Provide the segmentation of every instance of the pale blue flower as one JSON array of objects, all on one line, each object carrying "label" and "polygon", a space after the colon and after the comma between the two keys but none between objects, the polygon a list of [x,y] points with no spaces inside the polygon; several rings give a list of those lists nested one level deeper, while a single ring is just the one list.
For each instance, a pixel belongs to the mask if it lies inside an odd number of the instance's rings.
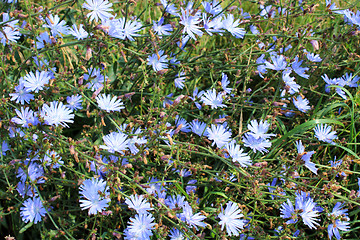
[{"label": "pale blue flower", "polygon": [[66,124],[75,122],[73,121],[75,115],[74,115],[72,110],[64,105],[63,104],[62,102],[52,101],[54,102],[50,102],[50,106],[46,104],[43,105],[42,108],[40,115],[44,118],[45,122],[45,124],[49,125],[53,125],[57,126],[60,125],[64,127],[70,127]]},{"label": "pale blue flower", "polygon": [[183,72],[178,73],[177,77],[175,78],[174,83],[176,88],[183,89],[185,85],[184,82],[185,84],[185,78],[186,80],[185,73],[186,72],[181,71]]},{"label": "pale blue flower", "polygon": [[312,53],[308,52],[310,53],[306,53],[308,54],[306,55],[309,61],[316,62],[321,62],[322,60],[318,54]]},{"label": "pale blue flower", "polygon": [[110,2],[107,0],[85,0],[85,3],[83,3],[82,7],[87,9],[91,11],[91,12],[86,15],[90,20],[91,21],[93,20],[98,21],[99,18],[102,21],[104,21],[110,18],[111,17],[113,17],[114,16],[108,12],[114,11],[110,8],[112,7],[112,3],[108,3]]},{"label": "pale blue flower", "polygon": [[181,125],[180,131],[187,133],[191,131],[191,130],[188,123],[187,123],[185,119],[182,118],[177,115],[175,118],[176,119],[175,122],[176,127],[179,127]]},{"label": "pale blue flower", "polygon": [[190,123],[189,123],[191,130],[191,131],[199,136],[201,136],[205,134],[205,131],[207,127],[207,124],[196,119],[194,120]]},{"label": "pale blue flower", "polygon": [[28,185],[25,183],[21,181],[17,184],[17,188],[16,188],[21,197],[24,198],[27,196],[32,197],[38,196],[38,194],[36,190],[37,189],[32,186]]},{"label": "pale blue flower", "polygon": [[148,63],[147,64],[147,65],[151,65],[156,72],[159,71],[163,70],[169,67],[167,62],[168,62],[166,58],[169,57],[163,52],[165,51],[161,50],[157,52],[159,53],[157,54],[153,54],[147,58]]},{"label": "pale blue flower", "polygon": [[51,33],[54,37],[57,36],[62,37],[62,34],[67,34],[68,30],[69,32],[69,27],[67,26],[65,21],[63,20],[60,21],[60,19],[58,15],[53,16],[52,14],[49,14],[47,18],[46,19],[46,23],[48,24],[44,24],[43,27],[51,28],[50,29]]},{"label": "pale blue flower", "polygon": [[315,228],[316,229],[320,224],[316,221],[320,221],[315,217],[318,217],[320,212],[324,211],[322,208],[317,206],[317,205],[314,201],[308,194],[304,192],[299,192],[301,193],[296,193],[295,204],[295,208],[289,199],[281,205],[281,209],[280,210],[282,218],[291,218],[285,223],[290,224],[298,222],[298,217],[301,217],[305,225],[306,225],[311,229]]},{"label": "pale blue flower", "polygon": [[360,79],[360,77],[358,76],[353,76],[353,74],[351,73],[349,74],[347,73],[342,76],[342,77],[345,83],[345,85],[349,86],[350,87],[357,87],[360,85],[357,83]]},{"label": "pale blue flower", "polygon": [[90,81],[87,85],[89,89],[90,87],[92,91],[95,91],[102,87],[103,87],[103,85],[102,83],[106,81],[108,78],[108,77],[101,74],[101,70],[98,68],[92,68],[92,67],[88,69],[88,73],[84,74],[84,80],[90,80]]},{"label": "pale blue flower", "polygon": [[34,95],[29,92],[25,87],[23,82],[22,82],[17,86],[15,88],[15,93],[11,93],[9,94],[11,97],[11,101],[12,101],[16,100],[16,104],[17,103],[21,102],[19,103],[22,105],[25,103],[23,102],[29,103],[30,101],[30,100],[34,99]]},{"label": "pale blue flower", "polygon": [[106,185],[106,181],[99,179],[91,178],[93,179],[87,179],[81,184],[80,189],[80,194],[82,198],[81,200],[80,198],[80,206],[82,210],[89,209],[88,214],[90,215],[94,215],[102,211],[107,208],[110,201],[111,201],[109,197],[110,196],[109,189]]},{"label": "pale blue flower", "polygon": [[120,110],[125,108],[123,102],[115,96],[111,97],[111,95],[101,94],[96,97],[97,105],[98,103],[99,108],[107,112],[116,111],[120,111]]},{"label": "pale blue flower", "polygon": [[170,235],[169,233],[170,240],[186,240],[189,239],[185,237],[184,234],[177,229],[175,228],[174,228],[170,230]]},{"label": "pale blue flower", "polygon": [[168,196],[165,200],[165,205],[171,209],[180,208],[184,207],[184,206],[189,203],[185,200],[185,196],[179,195],[174,196],[174,195],[172,196]]},{"label": "pale blue flower", "polygon": [[304,113],[305,113],[312,108],[309,105],[309,101],[305,98],[304,98],[300,95],[298,95],[297,98],[293,98],[293,103],[298,110]]},{"label": "pale blue flower", "polygon": [[129,208],[133,209],[139,214],[146,214],[148,210],[149,211],[154,210],[154,209],[150,207],[150,203],[147,202],[143,195],[139,195],[133,194],[135,195],[131,195],[130,198],[126,198],[125,202],[128,206]]},{"label": "pale blue flower", "polygon": [[283,80],[286,86],[286,89],[291,95],[297,92],[299,92],[299,90],[301,86],[294,81],[295,79],[295,77],[290,77],[290,73],[292,72],[283,72],[282,77]]},{"label": "pale blue flower", "polygon": [[218,216],[220,219],[219,225],[221,225],[221,230],[223,230],[225,226],[228,236],[239,236],[240,233],[247,221],[244,219],[240,219],[244,216],[239,208],[236,203],[230,201],[230,202],[227,203],[225,210],[221,207],[221,212]]},{"label": "pale blue flower", "polygon": [[226,87],[230,84],[230,80],[229,82],[228,77],[225,73],[222,73],[221,85],[223,89],[226,92],[224,93],[230,94],[232,90],[232,88],[230,88]]},{"label": "pale blue flower", "polygon": [[281,205],[280,214],[281,212],[280,217],[281,217],[285,219],[289,218],[291,219],[286,222],[288,224],[296,223],[298,221],[297,217],[294,218],[293,216],[297,216],[297,213],[296,213],[293,205],[289,199],[287,199],[286,202],[282,203]]},{"label": "pale blue flower", "polygon": [[303,61],[299,61],[298,57],[296,56],[294,60],[294,61],[291,66],[295,73],[296,73],[300,76],[307,79],[309,78],[309,75],[304,72],[310,69],[306,67],[301,67],[301,65]]},{"label": "pale blue flower", "polygon": [[66,100],[68,104],[65,106],[72,110],[76,110],[81,109],[83,108],[81,104],[83,100],[82,101],[82,96],[78,94],[77,95],[67,96]]},{"label": "pale blue flower", "polygon": [[[34,47],[36,46],[37,50],[38,49],[44,48],[46,45],[50,45],[54,43],[53,42],[48,32],[44,32],[42,33],[38,36],[36,38],[38,41],[35,42]],[[53,40],[56,42],[56,38],[54,36]]]},{"label": "pale blue flower", "polygon": [[170,14],[175,16],[179,16],[180,15],[176,12],[178,11],[174,5],[173,3],[169,4],[168,4],[167,0],[160,0],[160,1],[163,6],[165,10],[165,12],[169,13]]},{"label": "pale blue flower", "polygon": [[122,154],[128,149],[128,145],[129,141],[127,138],[127,135],[121,132],[111,132],[111,133],[103,137],[104,143],[107,145],[101,145],[100,148],[103,149],[107,150],[111,153],[118,152]]},{"label": "pale blue flower", "polygon": [[212,146],[216,145],[219,148],[223,147],[225,144],[231,141],[231,132],[228,130],[222,125],[218,125],[212,124],[210,128],[209,126],[206,131],[206,136],[207,136],[209,140],[213,140]]},{"label": "pale blue flower", "polygon": [[231,157],[233,162],[237,162],[239,163],[241,167],[247,167],[251,165],[252,163],[250,156],[247,155],[247,153],[243,152],[244,150],[240,148],[241,146],[237,144],[233,141],[229,142],[231,143],[226,143],[225,148],[228,152],[229,156]]},{"label": "pale blue flower", "polygon": [[10,150],[10,148],[7,142],[4,140],[1,145],[1,149],[0,156],[1,158],[1,155],[6,156],[6,152]]},{"label": "pale blue flower", "polygon": [[154,31],[158,36],[167,35],[171,35],[171,33],[169,32],[173,31],[172,26],[169,24],[167,24],[163,25],[164,21],[164,20],[163,16],[158,22],[154,21],[153,22],[153,27],[152,27]]},{"label": "pale blue flower", "polygon": [[14,117],[10,120],[13,122],[22,126],[20,127],[29,127],[29,124],[36,125],[37,125],[38,121],[37,117],[35,115],[34,111],[33,111],[28,107],[25,108],[21,107],[20,111],[17,109],[15,109],[15,111],[17,115],[17,117]]},{"label": "pale blue flower", "polygon": [[262,119],[258,124],[257,120],[252,120],[247,126],[250,131],[250,133],[249,134],[253,136],[255,139],[264,138],[262,139],[267,139],[273,136],[275,136],[275,134],[266,134],[267,130],[268,131],[270,125],[268,122],[264,122]]},{"label": "pale blue flower", "polygon": [[68,34],[70,34],[74,36],[77,40],[81,40],[87,38],[89,34],[86,31],[83,27],[83,24],[80,24],[78,29],[76,25],[77,24],[74,24],[71,26],[73,27],[68,30]]},{"label": "pale blue flower", "polygon": [[253,135],[248,132],[247,133],[246,132],[242,138],[243,143],[244,141],[244,146],[249,147],[256,153],[257,150],[263,154],[267,152],[268,152],[268,150],[267,148],[271,147],[271,143],[268,139],[260,138],[256,139]]},{"label": "pale blue flower", "polygon": [[203,222],[202,221],[207,218],[199,213],[193,214],[193,211],[190,205],[189,204],[185,204],[185,205],[183,208],[183,212],[179,214],[177,214],[178,218],[187,224],[191,227],[194,227],[197,231],[198,227],[204,227],[207,225]]},{"label": "pale blue flower", "polygon": [[210,107],[213,109],[226,107],[226,105],[224,104],[222,104],[223,99],[223,95],[221,93],[217,94],[215,89],[210,89],[206,91],[201,97],[202,102],[206,105],[212,106]]},{"label": "pale blue flower", "polygon": [[273,18],[274,18],[276,14],[276,11],[274,10],[272,5],[269,5],[265,7],[264,5],[260,5],[261,13],[260,11],[260,16],[263,16],[266,20],[268,17]]},{"label": "pale blue flower", "polygon": [[214,33],[219,33],[221,36],[223,31],[224,32],[223,28],[222,17],[221,16],[214,18],[208,17],[206,13],[202,13],[202,18],[204,29],[211,37],[213,34]]},{"label": "pale blue flower", "polygon": [[35,198],[30,198],[26,200],[23,204],[23,207],[20,208],[20,216],[22,217],[22,221],[26,223],[30,221],[36,224],[41,221],[43,216],[45,216],[47,212],[43,205],[42,200],[38,197],[33,197]]},{"label": "pale blue flower", "polygon": [[223,19],[222,24],[224,29],[231,33],[234,37],[239,38],[244,38],[246,32],[244,28],[239,28],[238,25],[240,24],[240,20],[238,18],[235,22],[234,20],[234,16],[231,14],[229,14]]},{"label": "pale blue flower", "polygon": [[222,10],[221,4],[216,0],[211,0],[213,1],[205,2],[207,1],[203,2],[202,1],[203,8],[204,6],[205,11],[213,15],[214,16],[218,15]]},{"label": "pale blue flower", "polygon": [[49,83],[50,78],[50,74],[46,71],[41,71],[40,73],[37,69],[34,75],[33,71],[24,76],[23,81],[26,91],[33,91],[36,93],[40,92],[38,91],[44,89],[44,85]]},{"label": "pale blue flower", "polygon": [[184,10],[182,7],[181,9],[181,14],[179,23],[183,25],[184,26],[183,33],[187,33],[192,39],[196,40],[195,34],[201,37],[203,34],[203,32],[199,29],[201,28],[199,25],[201,21],[201,20],[197,14],[193,15],[195,16],[190,15],[191,11],[189,10]]},{"label": "pale blue flower", "polygon": [[255,25],[251,25],[250,28],[250,32],[251,30],[252,34],[256,35],[260,33],[260,32]]},{"label": "pale blue flower", "polygon": [[21,167],[18,169],[16,177],[17,175],[18,179],[19,177],[21,182],[25,182],[28,177],[30,181],[36,183],[44,183],[45,181],[44,177],[43,179],[45,173],[43,167],[37,163],[35,162],[30,162],[27,160],[24,161],[25,167],[24,165],[25,170]]},{"label": "pale blue flower", "polygon": [[197,180],[193,179],[192,179],[188,181],[188,185],[185,187],[186,193],[190,195],[191,193],[195,193],[197,189],[197,184],[196,186]]},{"label": "pale blue flower", "polygon": [[9,26],[5,26],[4,28],[3,26],[0,32],[0,41],[3,45],[4,46],[10,43],[11,42],[15,42],[19,39],[21,35],[18,28],[14,28]]},{"label": "pale blue flower", "polygon": [[146,213],[144,214],[136,214],[134,218],[130,218],[129,222],[128,223],[128,230],[129,236],[127,237],[133,237],[133,239],[150,240],[150,237],[153,235],[152,230],[156,224],[153,221],[156,219],[150,213]]},{"label": "pale blue flower", "polygon": [[284,56],[282,55],[273,55],[270,57],[273,63],[271,63],[267,61],[265,61],[265,64],[266,68],[274,70],[279,71],[286,69],[287,65],[287,62]]},{"label": "pale blue flower", "polygon": [[314,129],[315,137],[320,141],[327,142],[325,143],[336,144],[332,141],[337,138],[336,132],[335,131],[331,131],[331,126],[329,126],[326,124],[318,124]]}]

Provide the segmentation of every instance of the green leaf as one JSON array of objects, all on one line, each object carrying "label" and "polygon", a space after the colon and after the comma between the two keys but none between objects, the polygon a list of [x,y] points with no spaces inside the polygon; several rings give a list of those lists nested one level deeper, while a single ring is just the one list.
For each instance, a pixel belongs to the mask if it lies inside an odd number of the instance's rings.
[{"label": "green leaf", "polygon": [[19,232],[20,234],[23,233],[32,226],[33,226],[33,222],[30,222],[21,229],[20,230]]}]

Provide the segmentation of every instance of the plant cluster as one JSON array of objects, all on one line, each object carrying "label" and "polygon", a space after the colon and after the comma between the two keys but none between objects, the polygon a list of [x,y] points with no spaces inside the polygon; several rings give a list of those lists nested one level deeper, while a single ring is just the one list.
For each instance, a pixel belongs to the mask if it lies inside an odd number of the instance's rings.
[{"label": "plant cluster", "polygon": [[266,1],[136,1],[82,0],[30,1],[2,0],[0,13],[0,172],[0,232],[9,239],[172,239],[324,239],[359,238],[360,186],[358,144],[360,84],[359,48],[360,18],[359,3],[308,0]]}]

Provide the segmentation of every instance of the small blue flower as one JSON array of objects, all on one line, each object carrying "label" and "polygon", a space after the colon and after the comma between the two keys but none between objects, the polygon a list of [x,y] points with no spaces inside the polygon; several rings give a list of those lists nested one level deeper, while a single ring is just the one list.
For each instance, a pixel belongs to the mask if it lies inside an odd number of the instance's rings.
[{"label": "small blue flower", "polygon": [[236,203],[230,201],[230,202],[227,203],[225,210],[221,207],[221,212],[218,216],[220,219],[219,225],[221,225],[221,230],[223,230],[225,226],[226,228],[227,234],[230,236],[239,236],[240,232],[244,227],[247,221],[244,219],[239,219],[243,217],[244,217]]},{"label": "small blue flower", "polygon": [[6,156],[6,153],[9,149],[10,151],[10,148],[7,142],[4,140],[1,145],[1,149],[0,156],[1,158],[1,155]]},{"label": "small blue flower", "polygon": [[189,124],[192,132],[198,135],[199,136],[201,136],[205,134],[205,131],[207,127],[206,123],[200,121],[196,119],[194,120],[190,123]]},{"label": "small blue flower", "polygon": [[322,60],[318,54],[311,53],[307,53],[307,55],[306,55],[309,60],[309,61],[316,62],[321,62]]},{"label": "small blue flower", "polygon": [[40,71],[36,70],[35,74],[32,72],[28,73],[24,78],[24,80],[23,82],[25,87],[27,91],[33,91],[38,94],[39,90],[43,90],[45,84],[48,84],[50,79],[50,75],[47,71],[43,71],[39,72]]},{"label": "small blue flower", "polygon": [[154,209],[150,207],[150,203],[147,202],[143,195],[138,195],[134,194],[136,195],[131,195],[130,198],[126,198],[125,203],[127,204],[129,208],[133,209],[139,214],[145,214],[148,212],[146,211],[154,210]]},{"label": "small blue flower", "polygon": [[265,64],[266,68],[274,70],[279,71],[286,69],[287,65],[287,62],[284,56],[282,55],[273,55],[270,57],[273,63],[272,65],[269,61],[265,61]]},{"label": "small blue flower", "polygon": [[268,150],[267,148],[271,147],[271,143],[268,139],[264,138],[256,138],[249,132],[246,132],[242,138],[242,142],[243,141],[245,146],[248,147],[250,147],[256,154],[256,151],[258,151],[262,153],[262,154],[268,152]]},{"label": "small blue flower", "polygon": [[315,126],[314,130],[315,136],[319,141],[321,141],[332,144],[336,144],[332,141],[337,138],[336,132],[335,131],[331,131],[331,126],[329,126],[326,124],[320,124],[316,126]]},{"label": "small blue flower", "polygon": [[210,128],[209,126],[206,131],[206,136],[207,136],[209,140],[213,140],[212,146],[216,145],[219,148],[223,147],[225,144],[231,141],[231,132],[222,125],[218,125],[212,124]]},{"label": "small blue flower", "polygon": [[202,1],[203,8],[204,6],[205,11],[213,15],[214,16],[218,15],[222,10],[221,4],[216,0],[211,0],[213,1],[205,2],[207,1],[203,2]]},{"label": "small blue flower", "polygon": [[153,54],[147,58],[148,63],[147,64],[147,65],[151,65],[156,72],[159,71],[163,70],[168,68],[168,62],[166,58],[168,58],[167,57],[166,53],[164,56],[164,52],[165,51],[161,50],[157,52],[159,53],[157,54]]},{"label": "small blue flower", "polygon": [[103,137],[104,143],[107,145],[101,145],[100,148],[108,150],[111,153],[118,152],[122,154],[123,154],[123,151],[125,151],[129,148],[128,147],[129,140],[127,139],[127,135],[121,132],[111,132],[111,133]]},{"label": "small blue flower", "polygon": [[75,115],[73,114],[72,110],[67,107],[61,102],[52,101],[54,102],[50,102],[50,106],[46,104],[43,105],[40,115],[44,118],[45,122],[45,124],[49,125],[53,125],[57,126],[60,125],[64,127],[70,127],[66,124],[75,122],[73,120]]},{"label": "small blue flower", "polygon": [[176,88],[183,89],[185,85],[184,82],[185,84],[185,78],[186,80],[185,74],[186,73],[182,71],[180,74],[179,72],[176,79],[175,77],[174,83]]},{"label": "small blue flower", "polygon": [[240,148],[240,145],[236,144],[235,141],[231,141],[231,142],[226,144],[225,147],[225,148],[228,152],[229,156],[231,157],[233,162],[237,162],[239,163],[241,167],[247,167],[251,165],[252,163],[252,162],[250,158],[247,154],[243,152],[244,150]]},{"label": "small blue flower", "polygon": [[172,26],[169,24],[167,24],[163,25],[164,21],[164,20],[163,16],[158,22],[153,21],[153,29],[156,34],[161,37],[163,35],[171,35],[171,33],[169,32],[173,31]]},{"label": "small blue flower", "polygon": [[88,73],[84,74],[84,80],[90,80],[90,81],[87,85],[89,89],[90,87],[92,91],[95,91],[102,87],[103,87],[103,85],[102,83],[106,81],[108,78],[108,77],[101,74],[101,70],[98,68],[92,68],[92,67],[88,69]]},{"label": "small blue flower", "polygon": [[200,30],[200,26],[197,25],[200,24],[201,20],[197,14],[196,14],[193,16],[189,14],[193,11],[186,9],[185,11],[182,7],[181,10],[181,14],[179,23],[183,25],[184,26],[183,33],[187,33],[192,39],[196,40],[195,34],[201,37],[203,34],[204,33]]},{"label": "small blue flower", "polygon": [[225,73],[222,73],[221,85],[223,89],[226,92],[224,93],[230,94],[232,90],[232,88],[230,88],[226,87],[230,84],[230,80],[229,82],[228,77]]},{"label": "small blue flower", "polygon": [[19,85],[15,87],[15,93],[10,93],[9,95],[12,97],[11,100],[12,101],[16,100],[16,103],[18,103],[20,102],[22,106],[25,103],[23,102],[29,103],[30,101],[30,100],[34,99],[34,95],[29,92],[31,91],[29,91],[25,88],[24,83],[20,83]]},{"label": "small blue flower", "polygon": [[165,205],[171,209],[180,208],[184,207],[184,206],[189,203],[185,200],[185,196],[179,195],[175,195],[177,196],[168,196],[165,200]]},{"label": "small blue flower", "polygon": [[184,234],[177,229],[175,228],[174,228],[170,230],[170,235],[169,233],[170,240],[188,240],[188,238],[185,238]]},{"label": "small blue flower", "polygon": [[115,96],[114,95],[111,99],[111,95],[101,94],[96,97],[96,99],[97,103],[100,109],[101,109],[107,112],[116,111],[120,111],[120,110],[125,108],[123,102]]},{"label": "small blue flower", "polygon": [[76,25],[77,24],[74,24],[71,26],[73,27],[68,30],[68,34],[70,34],[74,36],[77,40],[81,40],[87,38],[89,34],[86,31],[83,27],[83,24],[80,24],[78,29]]},{"label": "small blue flower", "polygon": [[19,168],[16,176],[19,177],[21,182],[25,182],[29,176],[29,180],[35,183],[44,183],[45,181],[45,179],[43,178],[45,174],[44,170],[42,166],[35,162],[30,162],[30,165],[28,160],[25,160],[24,163],[25,164],[24,169],[21,167]]},{"label": "small blue flower", "polygon": [[15,109],[16,114],[17,112],[18,117],[14,117],[10,120],[13,122],[17,124],[21,124],[21,127],[29,127],[29,124],[33,125],[37,125],[38,124],[38,120],[36,116],[35,115],[34,111],[33,111],[28,107],[25,108],[21,107],[20,111],[17,109]]},{"label": "small blue flower", "polygon": [[268,131],[270,125],[268,122],[264,122],[262,119],[258,124],[257,120],[252,120],[247,126],[250,131],[250,133],[249,134],[253,136],[255,139],[264,138],[262,139],[267,139],[273,136],[275,136],[275,134],[266,134],[267,130]]},{"label": "small blue flower", "polygon": [[[36,38],[38,41],[35,42],[34,47],[36,46],[37,50],[38,49],[44,48],[46,45],[50,45],[53,44],[52,39],[51,40],[50,36],[48,32],[44,32],[40,34]],[[56,41],[56,40],[55,36],[53,39]]]},{"label": "small blue flower", "polygon": [[83,108],[81,104],[83,100],[82,101],[82,96],[78,94],[78,95],[67,96],[66,100],[68,104],[65,106],[72,110],[76,110],[81,109]]},{"label": "small blue flower", "polygon": [[130,218],[128,223],[127,234],[126,234],[128,238],[126,239],[135,239],[148,240],[153,235],[152,230],[156,224],[156,223],[152,222],[155,220],[151,213],[146,213],[144,214],[136,214],[134,218]]},{"label": "small blue flower", "polygon": [[340,202],[337,202],[332,211],[329,215],[332,219],[332,223],[328,225],[328,235],[330,240],[331,240],[333,235],[339,240],[341,238],[339,230],[345,231],[349,231],[350,227],[349,219],[347,211],[349,210],[345,209],[341,209],[344,207],[344,204]]},{"label": "small blue flower", "polygon": [[160,0],[160,1],[164,8],[166,12],[170,14],[175,16],[179,16],[180,15],[176,12],[178,11],[174,5],[173,3],[169,4],[168,4],[167,0]]},{"label": "small blue flower", "polygon": [[18,28],[15,28],[10,26],[6,26],[2,28],[0,32],[0,41],[3,45],[4,46],[10,43],[11,42],[15,42],[19,39],[21,35]]},{"label": "small blue flower", "polygon": [[68,30],[69,32],[69,27],[67,26],[65,21],[63,20],[60,21],[60,19],[58,15],[55,15],[55,18],[51,13],[46,19],[46,23],[48,24],[44,24],[43,27],[45,27],[50,28],[52,36],[58,36],[62,38],[62,34],[67,34]]},{"label": "small blue flower", "polygon": [[302,112],[305,113],[312,108],[309,105],[309,101],[305,98],[304,98],[300,95],[298,95],[297,98],[294,98],[293,101],[294,104],[297,109]]},{"label": "small blue flower", "polygon": [[86,0],[82,7],[87,9],[91,11],[91,12],[86,15],[90,20],[91,21],[93,20],[98,21],[99,18],[102,21],[104,21],[108,19],[113,16],[113,15],[108,12],[113,11],[111,8],[112,7],[112,3],[108,3],[110,2],[107,0]]},{"label": "small blue flower", "polygon": [[236,38],[244,38],[246,32],[244,28],[242,28],[236,27],[240,24],[240,20],[238,18],[234,23],[234,17],[232,14],[228,14],[223,20],[222,22],[223,28],[229,32]]},{"label": "small blue flower", "polygon": [[320,215],[318,214],[324,210],[322,208],[317,206],[317,205],[314,201],[308,194],[304,192],[299,192],[301,193],[296,193],[295,204],[295,208],[289,199],[281,205],[281,209],[280,210],[281,214],[280,216],[285,219],[290,218],[286,223],[289,224],[295,223],[298,221],[298,217],[301,217],[305,225],[307,225],[310,229],[317,228],[320,224],[318,223],[319,219],[315,219]]},{"label": "small blue flower", "polygon": [[226,107],[226,105],[224,104],[222,104],[223,98],[223,94],[219,93],[220,94],[217,94],[215,89],[208,89],[201,97],[201,99],[205,105],[209,105],[213,109]]},{"label": "small blue flower", "polygon": [[110,193],[105,181],[101,179],[97,179],[93,178],[91,179],[87,179],[81,184],[80,189],[80,194],[83,199],[80,199],[80,206],[82,210],[89,209],[88,215],[94,215],[99,212],[103,211],[104,209],[108,207],[108,203],[111,201],[109,197]]},{"label": "small blue flower", "polygon": [[30,222],[34,222],[34,224],[36,224],[42,220],[41,218],[47,214],[46,210],[43,205],[40,198],[35,197],[31,199],[27,199],[23,204],[23,207],[20,208],[21,212],[20,213],[20,217],[21,215],[23,221],[26,223],[30,221]]},{"label": "small blue flower", "polygon": [[193,215],[193,211],[190,205],[189,204],[185,204],[185,205],[183,208],[183,212],[177,215],[178,218],[190,226],[196,228],[194,229],[198,230],[198,227],[204,227],[207,225],[203,222],[202,222],[205,218],[206,220],[206,216],[201,215],[200,213],[194,214]]},{"label": "small blue flower", "polygon": [[303,61],[299,61],[298,57],[296,56],[293,63],[292,64],[292,68],[295,72],[296,73],[300,76],[307,79],[309,78],[309,75],[304,72],[310,69],[306,67],[305,68],[301,67],[301,65]]}]

